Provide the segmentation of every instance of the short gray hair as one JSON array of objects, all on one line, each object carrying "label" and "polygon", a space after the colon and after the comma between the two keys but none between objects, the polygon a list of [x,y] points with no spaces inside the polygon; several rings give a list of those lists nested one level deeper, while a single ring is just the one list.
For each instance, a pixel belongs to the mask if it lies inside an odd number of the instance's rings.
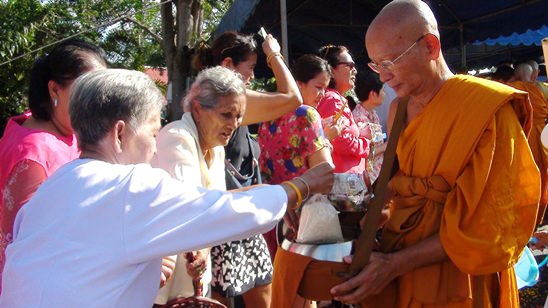
[{"label": "short gray hair", "polygon": [[122,120],[135,130],[144,124],[151,112],[160,111],[166,98],[150,78],[142,72],[119,69],[105,69],[87,73],[76,79],[72,89],[69,104],[69,112],[72,127],[76,134],[80,148],[83,149],[87,146],[96,144],[105,137],[108,131],[114,126],[117,121]]},{"label": "short gray hair", "polygon": [[189,92],[183,101],[183,107],[185,112],[190,112],[192,102],[195,101],[199,103],[202,107],[209,108],[214,108],[218,102],[218,98],[233,95],[245,94],[245,86],[240,75],[232,70],[221,66],[217,66],[203,70],[199,73]]}]

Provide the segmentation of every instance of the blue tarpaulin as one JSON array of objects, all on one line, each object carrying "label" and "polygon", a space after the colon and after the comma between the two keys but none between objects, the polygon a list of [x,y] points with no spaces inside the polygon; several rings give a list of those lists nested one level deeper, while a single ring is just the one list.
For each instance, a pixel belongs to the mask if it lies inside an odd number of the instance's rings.
[{"label": "blue tarpaulin", "polygon": [[[473,49],[473,43],[501,36],[512,36],[512,33],[526,33],[528,29],[544,28],[548,23],[548,0],[425,0],[433,10],[439,23],[443,51],[451,50],[453,56],[447,61],[455,68],[471,65],[466,49]],[[390,0],[286,0],[287,16],[289,61],[305,53],[315,52],[319,47],[327,44],[344,45],[349,47],[358,63],[362,65],[369,61],[364,45],[364,36],[369,23]],[[277,38],[281,38],[280,0],[235,0],[233,5],[221,21],[216,34],[230,30],[234,30],[246,33],[256,33],[262,25]],[[514,57],[511,50],[503,50],[501,57]],[[258,71],[260,76],[263,68],[259,66]],[[519,56],[531,57],[528,53]],[[520,45],[520,53],[524,45]],[[269,71],[265,65],[264,70]],[[522,44],[527,44],[524,39]],[[483,65],[478,63],[472,65]]]},{"label": "blue tarpaulin", "polygon": [[532,45],[541,46],[541,39],[548,37],[548,26],[544,26],[539,29],[535,30],[530,30],[530,29],[523,33],[517,33],[515,32],[510,35],[506,36],[500,36],[496,38],[491,38],[481,41],[477,40],[473,43],[476,45],[480,44],[493,45],[510,45],[514,46],[523,45],[529,46]]}]

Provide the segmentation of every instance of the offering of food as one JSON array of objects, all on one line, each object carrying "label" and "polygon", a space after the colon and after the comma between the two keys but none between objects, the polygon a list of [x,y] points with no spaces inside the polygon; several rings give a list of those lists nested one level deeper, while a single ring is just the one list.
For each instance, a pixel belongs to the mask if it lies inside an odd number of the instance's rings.
[{"label": "offering of food", "polygon": [[331,191],[328,195],[328,198],[336,209],[342,212],[361,212],[366,211],[366,206],[371,198],[371,190],[367,185],[362,174],[342,173],[334,173],[334,183]]}]

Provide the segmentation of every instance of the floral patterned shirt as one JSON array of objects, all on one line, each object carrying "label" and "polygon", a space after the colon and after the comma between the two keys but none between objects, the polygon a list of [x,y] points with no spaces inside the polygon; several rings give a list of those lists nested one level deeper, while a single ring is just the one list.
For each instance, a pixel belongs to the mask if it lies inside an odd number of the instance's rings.
[{"label": "floral patterned shirt", "polygon": [[371,141],[371,151],[366,164],[366,170],[369,176],[371,182],[374,182],[379,175],[383,160],[383,155],[376,155],[375,148],[383,144],[384,138],[379,118],[375,110],[369,111],[360,105],[357,105],[352,112],[355,121],[360,131],[360,137],[364,137]]},{"label": "floral patterned shirt", "polygon": [[260,165],[263,176],[264,183],[277,184],[300,175],[309,169],[307,157],[323,148],[327,145],[323,132],[320,115],[313,107],[304,105],[299,107],[293,112],[288,113],[275,121],[268,122],[264,122],[261,126],[258,133],[258,141],[261,148]]}]

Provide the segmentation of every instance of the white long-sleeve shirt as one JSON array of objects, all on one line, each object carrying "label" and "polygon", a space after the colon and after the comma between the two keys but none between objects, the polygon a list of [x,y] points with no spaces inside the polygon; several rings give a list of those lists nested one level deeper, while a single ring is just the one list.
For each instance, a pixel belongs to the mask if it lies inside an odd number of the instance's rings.
[{"label": "white long-sleeve shirt", "polygon": [[0,307],[151,307],[159,285],[161,257],[184,251],[191,251],[220,244],[231,240],[242,239],[272,229],[286,211],[287,197],[281,186],[260,187],[244,193],[230,193],[213,190],[209,191],[187,185],[171,178],[165,171],[145,165],[117,165],[95,160],[79,159],[65,165],[43,183],[34,196],[18,213],[14,227],[14,241],[7,249],[7,258],[4,270]]}]

